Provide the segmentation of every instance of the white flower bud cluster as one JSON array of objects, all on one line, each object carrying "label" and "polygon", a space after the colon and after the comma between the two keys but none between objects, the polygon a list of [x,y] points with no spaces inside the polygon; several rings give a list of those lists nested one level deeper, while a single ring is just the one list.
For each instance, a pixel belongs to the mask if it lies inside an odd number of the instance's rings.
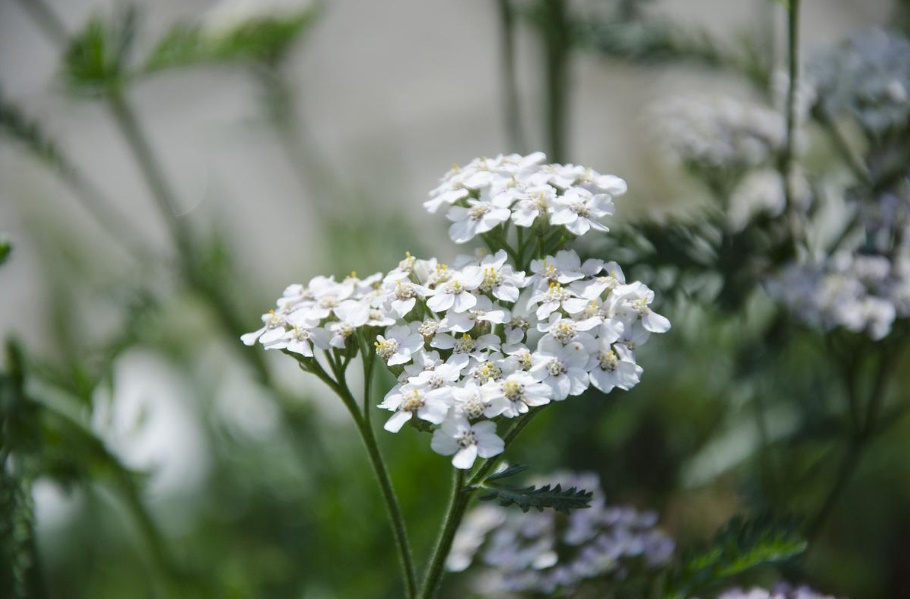
[{"label": "white flower bud cluster", "polygon": [[869,29],[854,35],[835,47],[822,52],[809,61],[806,78],[815,85],[817,97],[822,109],[832,116],[844,113],[849,114],[867,131],[879,135],[892,129],[906,126],[910,120],[910,40],[899,33],[875,29]]},{"label": "white flower bud cluster", "polygon": [[771,108],[740,101],[729,97],[682,96],[660,103],[653,110],[656,132],[672,160],[696,169],[708,171],[751,168],[769,163],[783,148],[786,142],[786,124],[782,115]]},{"label": "white flower bud cluster", "polygon": [[[573,250],[562,250],[550,255],[538,248],[535,259],[527,261],[529,272],[520,271],[508,258],[526,252],[509,246],[501,230],[495,239],[506,248],[458,258],[449,266],[436,259],[422,260],[408,254],[391,273],[360,279],[353,275],[341,281],[318,276],[305,285],[290,285],[277,303],[277,308],[262,316],[263,327],[242,337],[244,343],[295,354],[310,369],[320,368],[320,358],[338,375],[357,351],[373,351],[399,379],[378,406],[393,413],[384,428],[396,434],[408,422],[433,432],[431,446],[438,454],[451,455],[455,468],[471,469],[477,457],[488,458],[503,452],[504,442],[496,433],[497,420],[517,418],[542,405],[579,395],[592,386],[607,394],[615,388],[627,390],[639,383],[642,372],[635,353],[651,334],[669,331],[670,322],[650,308],[655,294],[640,281],[627,282],[619,265],[595,258],[583,262]],[[449,191],[434,190],[432,202],[453,204],[484,202],[494,205],[494,198],[531,186],[548,189],[553,201],[538,205],[542,212],[530,220],[542,238],[561,244],[560,226],[577,233],[604,228],[598,223],[582,225],[580,219],[594,218],[595,212],[582,212],[559,198],[586,196],[593,206],[610,200],[606,191],[625,192],[623,181],[579,167],[539,164],[542,155],[501,157],[490,161],[478,160],[447,176]]]},{"label": "white flower bud cluster", "polygon": [[453,222],[449,230],[450,238],[457,243],[464,243],[475,237],[511,223],[522,228],[549,226],[563,227],[574,235],[582,235],[593,229],[605,233],[608,229],[599,221],[614,212],[613,197],[625,194],[627,187],[625,181],[613,175],[603,175],[589,168],[577,165],[545,164],[545,154],[538,152],[527,156],[513,155],[476,159],[463,167],[455,166],[442,178],[424,205],[431,214],[448,205],[447,217]]},{"label": "white flower bud cluster", "polygon": [[791,264],[776,278],[769,281],[766,287],[771,296],[788,306],[795,315],[808,324],[829,329],[842,328],[855,332],[865,332],[874,340],[882,339],[890,333],[895,319],[910,317],[910,261],[904,256],[893,261],[882,255],[868,255],[840,252],[817,264]]},{"label": "white flower bud cluster", "polygon": [[668,563],[676,547],[672,539],[657,528],[657,515],[650,512],[642,513],[630,507],[607,506],[596,473],[577,474],[559,474],[546,478],[547,482],[588,490],[594,493],[590,508],[573,511],[567,516],[551,510],[523,513],[516,510],[494,506],[482,506],[469,513],[458,532],[445,566],[452,571],[462,571],[469,567],[479,552],[481,562],[495,571],[478,578],[481,593],[497,596],[504,592],[551,594],[555,592],[571,592],[586,580],[611,576],[621,577],[633,562],[643,562],[651,568]]}]

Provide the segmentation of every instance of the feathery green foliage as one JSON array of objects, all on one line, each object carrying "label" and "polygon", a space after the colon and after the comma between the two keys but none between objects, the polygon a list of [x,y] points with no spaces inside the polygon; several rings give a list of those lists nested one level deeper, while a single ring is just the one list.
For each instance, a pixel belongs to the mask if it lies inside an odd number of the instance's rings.
[{"label": "feathery green foliage", "polygon": [[734,577],[764,565],[780,563],[790,559],[805,551],[807,543],[797,532],[797,523],[791,520],[762,516],[752,519],[737,517],[730,521],[705,548],[696,549],[684,554],[681,566],[671,574],[664,595],[665,599],[685,599]]},{"label": "feathery green foliage", "polygon": [[564,513],[568,513],[574,509],[581,509],[589,507],[592,496],[592,492],[572,487],[564,490],[559,483],[552,487],[548,484],[540,487],[530,486],[522,488],[496,485],[484,485],[484,489],[487,493],[479,497],[480,500],[487,501],[498,500],[501,506],[517,505],[524,513],[533,508],[542,511],[546,508],[551,508]]},{"label": "feathery green foliage", "polygon": [[8,137],[20,144],[28,151],[44,162],[59,170],[68,170],[68,165],[60,153],[56,145],[41,127],[37,121],[29,117],[16,105],[7,99],[0,92],[0,134]]},{"label": "feathery green foliage", "polygon": [[110,19],[106,20],[100,15],[95,15],[81,32],[75,35],[64,56],[63,69],[63,78],[72,92],[78,95],[101,96],[120,92],[132,74],[129,62],[136,33],[137,17],[135,8],[126,8],[116,12]]},{"label": "feathery green foliage", "polygon": [[207,31],[205,27],[196,24],[178,23],[167,32],[155,47],[145,63],[144,71],[151,72],[208,63],[263,62],[271,65],[279,62],[287,53],[291,47],[315,20],[316,10],[306,10],[288,17],[252,19],[223,31]]}]

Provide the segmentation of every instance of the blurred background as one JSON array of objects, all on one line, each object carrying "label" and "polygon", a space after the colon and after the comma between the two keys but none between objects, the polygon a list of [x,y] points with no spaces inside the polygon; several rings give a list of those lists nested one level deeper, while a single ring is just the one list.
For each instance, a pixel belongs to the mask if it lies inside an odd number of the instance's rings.
[{"label": "blurred background", "polygon": [[[25,559],[27,596],[80,598],[183,597],[398,597],[397,569],[374,480],[341,403],[282,358],[245,348],[237,341],[287,284],[322,274],[390,270],[406,252],[452,258],[458,251],[420,204],[451,164],[512,151],[546,150],[553,160],[578,163],[626,178],[631,191],[617,201],[618,220],[667,222],[711,201],[709,194],[663,155],[652,107],[663,99],[695,93],[766,101],[754,82],[709,55],[710,48],[737,48],[747,40],[769,72],[785,63],[785,9],[772,0],[644,2],[512,2],[511,29],[503,29],[503,3],[490,0],[333,0],[301,10],[290,2],[268,3],[294,23],[241,51],[196,60],[180,46],[155,54],[175,26],[229,27],[256,4],[165,0],[136,3],[132,24],[119,32],[131,49],[91,64],[91,45],[63,60],[68,38],[85,31],[91,18],[120,19],[125,2],[0,0],[0,94],[7,118],[0,140],[0,232],[14,248],[0,271],[0,330],[8,345],[7,380],[24,379],[23,393],[42,397],[35,407],[6,417],[3,444],[19,448],[21,481],[4,490],[10,520],[3,534],[23,541],[5,560]],[[599,472],[609,500],[659,511],[663,528],[681,543],[707,538],[735,513],[768,508],[813,514],[837,482],[838,441],[822,431],[835,369],[810,341],[793,341],[761,367],[739,358],[764,321],[749,302],[727,313],[669,293],[661,298],[675,330],[646,347],[644,382],[634,390],[547,412],[514,450],[517,459],[546,467]],[[857,599],[910,597],[910,423],[898,423],[870,445],[817,531],[812,548],[795,566],[753,574],[756,582],[786,579]],[[419,559],[427,554],[443,510],[449,476],[444,461],[411,434],[381,437]],[[800,45],[807,52],[865,28],[894,26],[902,8],[889,0],[803,0]],[[689,33],[698,51],[637,49],[610,43],[614,23],[670,23]],[[580,24],[561,47],[546,33],[559,14]],[[89,66],[142,65],[142,75],[109,78]],[[753,414],[757,396],[765,397],[767,430],[757,430]],[[469,574],[458,574],[445,596],[466,597]],[[554,78],[554,51],[565,55]]]}]

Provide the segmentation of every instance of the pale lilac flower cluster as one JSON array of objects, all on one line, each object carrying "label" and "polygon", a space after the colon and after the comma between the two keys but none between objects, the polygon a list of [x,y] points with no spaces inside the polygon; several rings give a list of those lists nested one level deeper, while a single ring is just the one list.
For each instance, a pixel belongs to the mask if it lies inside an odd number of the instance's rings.
[{"label": "pale lilac flower cluster", "polygon": [[804,586],[796,587],[792,587],[788,585],[778,585],[775,589],[770,591],[759,588],[754,588],[747,591],[739,588],[728,590],[719,595],[717,599],[836,599],[834,596],[821,594]]},{"label": "pale lilac flower cluster", "polygon": [[399,383],[388,393],[381,407],[393,412],[384,428],[395,433],[409,420],[418,419],[436,426],[431,447],[443,455],[452,455],[456,468],[471,468],[476,457],[490,457],[502,451],[502,441],[495,434],[495,420],[515,418],[548,403],[579,395],[592,385],[606,394],[616,388],[627,390],[639,383],[642,370],[636,361],[636,350],[651,334],[669,330],[669,321],[649,308],[655,294],[640,282],[627,283],[618,265],[591,258],[583,263],[574,251],[565,250],[531,263],[531,273],[517,272],[507,262],[505,251],[457,259],[458,268],[430,260],[408,258],[385,278],[379,288],[389,296],[389,315],[396,297],[420,298],[394,313],[399,320],[376,344],[380,357],[399,372]]},{"label": "pale lilac flower cluster", "polygon": [[457,243],[464,243],[477,236],[511,224],[527,229],[536,226],[560,226],[578,236],[593,230],[605,232],[609,229],[601,223],[601,218],[614,213],[613,197],[624,194],[628,188],[624,180],[612,175],[603,175],[589,168],[577,165],[545,164],[545,154],[538,152],[527,156],[511,155],[476,159],[462,167],[456,166],[445,174],[424,205],[433,214],[441,208],[447,208],[446,216],[452,221],[449,231],[450,238]]},{"label": "pale lilac flower cluster", "polygon": [[795,315],[806,323],[827,329],[842,328],[855,332],[865,332],[874,340],[882,339],[890,333],[895,319],[910,317],[910,262],[905,258],[891,260],[881,255],[866,255],[847,252],[840,252],[825,260],[812,264],[791,264],[776,278],[768,282],[766,287],[771,296],[788,306]]},{"label": "pale lilac flower cluster", "polygon": [[468,568],[479,552],[479,562],[495,570],[488,575],[478,578],[479,591],[490,595],[505,592],[529,592],[547,594],[559,591],[571,591],[587,580],[609,576],[621,578],[633,562],[643,563],[649,567],[657,567],[667,563],[673,555],[675,547],[673,540],[657,528],[657,517],[653,512],[642,513],[630,507],[615,507],[607,505],[596,474],[560,474],[546,478],[547,482],[585,489],[594,493],[590,508],[572,511],[568,516],[552,511],[522,513],[516,510],[485,505],[469,513],[457,534],[446,564],[450,571],[461,571]]},{"label": "pale lilac flower cluster", "polygon": [[698,170],[708,171],[745,169],[767,164],[781,151],[786,142],[786,124],[782,115],[768,107],[741,101],[728,97],[683,96],[662,102],[653,109],[656,130],[671,159]]},{"label": "pale lilac flower cluster", "polygon": [[820,53],[808,62],[807,77],[814,84],[821,109],[833,116],[843,113],[851,115],[866,131],[878,135],[893,129],[906,126],[910,117],[910,41],[900,33],[871,29],[855,34],[837,46]]}]

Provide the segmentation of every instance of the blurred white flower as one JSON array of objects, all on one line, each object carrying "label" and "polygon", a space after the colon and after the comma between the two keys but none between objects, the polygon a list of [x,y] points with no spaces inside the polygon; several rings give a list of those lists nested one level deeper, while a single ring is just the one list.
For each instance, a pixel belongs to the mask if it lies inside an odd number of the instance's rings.
[{"label": "blurred white flower", "polygon": [[149,490],[152,495],[171,495],[189,493],[204,481],[208,471],[210,457],[204,433],[198,417],[191,407],[194,394],[177,369],[156,354],[135,349],[121,356],[114,365],[111,392],[105,387],[100,387],[94,392],[93,428],[111,450],[129,468],[150,473]]}]

